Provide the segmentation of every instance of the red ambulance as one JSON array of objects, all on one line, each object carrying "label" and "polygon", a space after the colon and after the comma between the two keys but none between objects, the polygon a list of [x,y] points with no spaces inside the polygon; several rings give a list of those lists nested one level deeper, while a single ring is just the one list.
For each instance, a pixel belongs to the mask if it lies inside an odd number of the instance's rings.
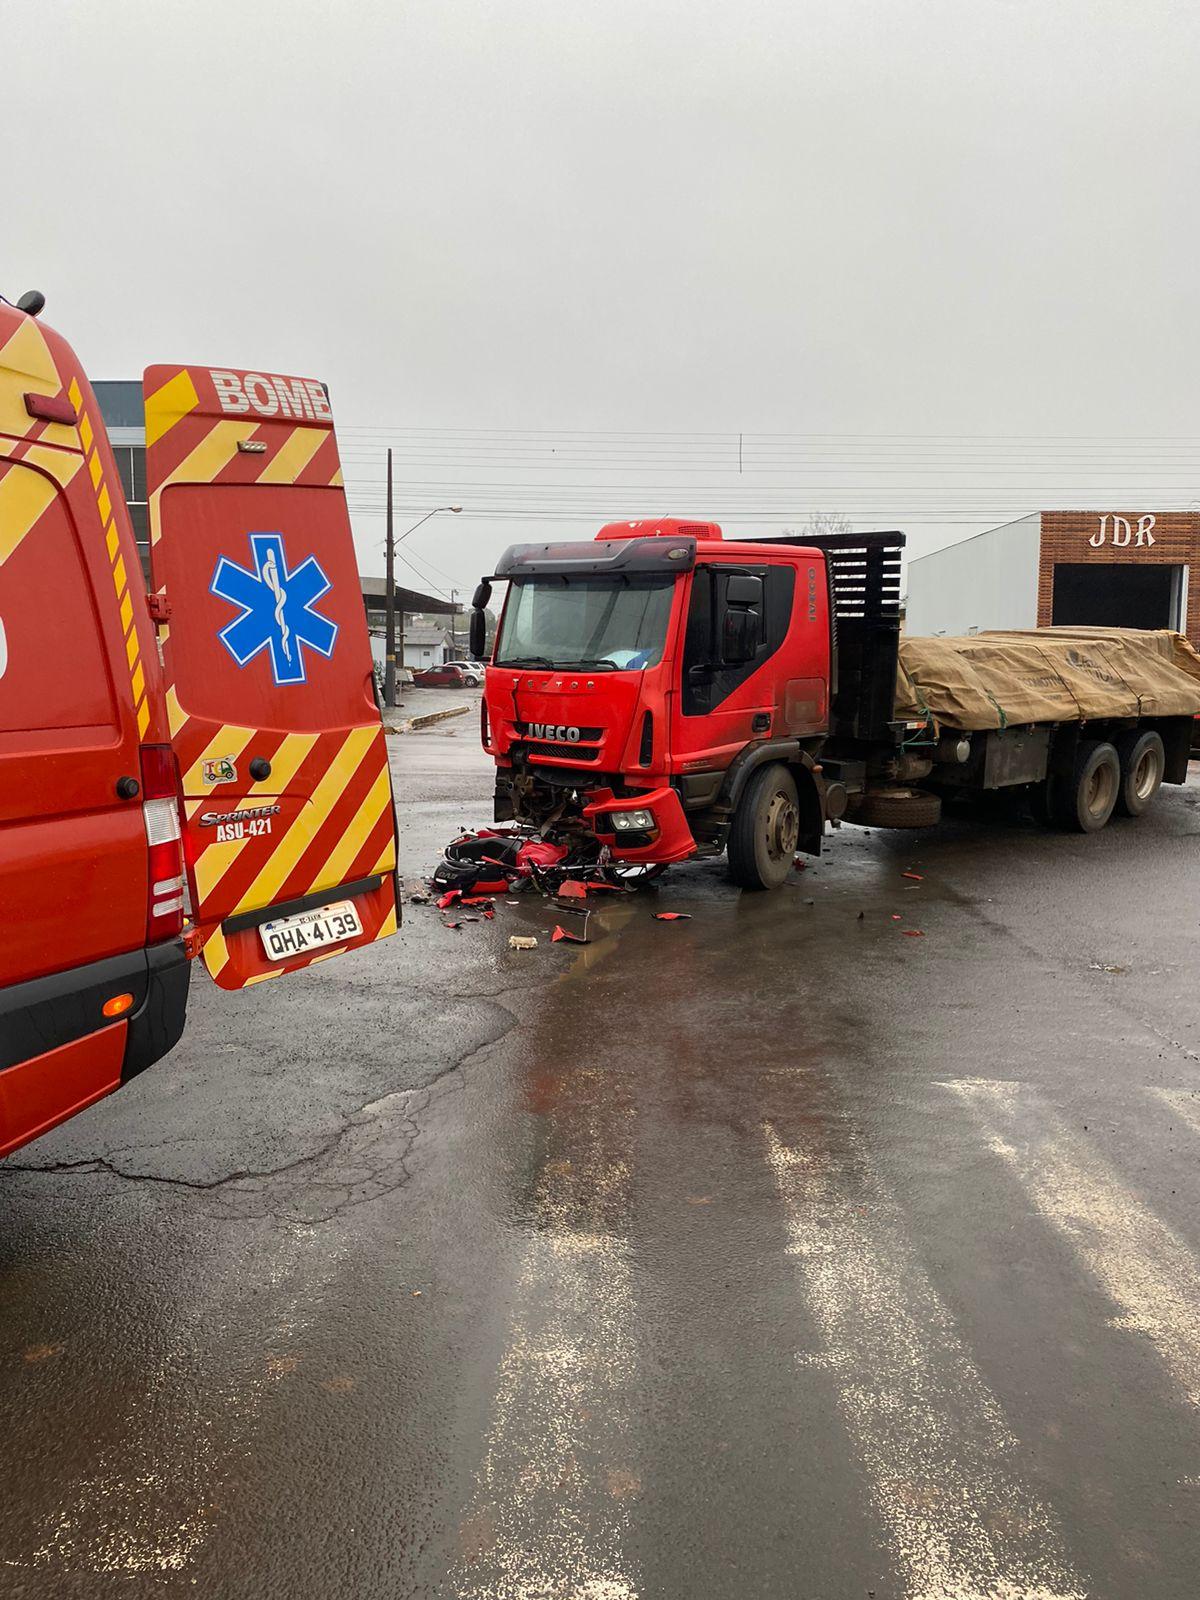
[{"label": "red ambulance", "polygon": [[0,301],[0,1154],[7,1153],[117,1088],[172,1049],[184,1027],[191,957],[199,955],[219,986],[239,989],[388,936],[398,925],[395,813],[332,414],[323,385],[311,379],[188,365],[151,367],[144,376],[151,577],[148,593],[127,506],[92,390],[71,346],[37,319],[41,296],[27,296],[18,307]]}]

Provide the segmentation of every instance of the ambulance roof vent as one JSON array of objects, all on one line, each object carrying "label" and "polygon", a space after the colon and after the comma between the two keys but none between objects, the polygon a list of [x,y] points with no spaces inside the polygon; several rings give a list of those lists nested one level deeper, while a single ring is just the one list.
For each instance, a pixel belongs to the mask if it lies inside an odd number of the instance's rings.
[{"label": "ambulance roof vent", "polygon": [[713,522],[699,522],[670,517],[664,517],[659,519],[617,522],[605,525],[596,536],[597,541],[654,537],[667,538],[688,538],[700,540],[722,540],[722,531],[719,525]]},{"label": "ambulance roof vent", "polygon": [[28,290],[17,300],[17,308],[29,315],[36,318],[44,308],[46,301],[46,297],[40,290]]}]

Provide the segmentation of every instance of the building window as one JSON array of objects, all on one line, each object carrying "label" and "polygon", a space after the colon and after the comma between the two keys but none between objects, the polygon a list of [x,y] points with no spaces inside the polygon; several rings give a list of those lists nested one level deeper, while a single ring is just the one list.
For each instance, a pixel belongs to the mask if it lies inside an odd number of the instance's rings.
[{"label": "building window", "polygon": [[150,584],[148,514],[146,483],[146,451],[144,445],[112,445],[114,456],[126,503],[133,526],[146,583]]}]

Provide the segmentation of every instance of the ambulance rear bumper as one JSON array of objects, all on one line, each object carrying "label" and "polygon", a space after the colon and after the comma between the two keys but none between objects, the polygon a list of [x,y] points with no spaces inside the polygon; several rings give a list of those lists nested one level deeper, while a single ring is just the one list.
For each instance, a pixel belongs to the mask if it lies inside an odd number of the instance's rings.
[{"label": "ambulance rear bumper", "polygon": [[[120,1079],[123,1084],[166,1054],[178,1040],[184,1027],[190,973],[182,939],[176,939],[0,989],[0,1072],[90,1035],[105,1034],[110,1026],[127,1029]],[[103,1004],[123,993],[133,995],[133,1006],[106,1024]]]}]

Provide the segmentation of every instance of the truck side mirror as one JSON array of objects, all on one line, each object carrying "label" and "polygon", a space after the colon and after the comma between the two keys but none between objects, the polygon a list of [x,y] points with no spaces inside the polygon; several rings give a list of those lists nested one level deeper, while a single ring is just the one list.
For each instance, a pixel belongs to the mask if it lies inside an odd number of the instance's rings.
[{"label": "truck side mirror", "polygon": [[492,588],[490,583],[485,579],[478,584],[472,598],[472,607],[476,610],[482,611],[486,609],[492,597]]},{"label": "truck side mirror", "polygon": [[725,599],[727,606],[757,607],[761,606],[763,597],[763,585],[761,577],[754,574],[734,573],[728,577],[726,584]]},{"label": "truck side mirror", "polygon": [[741,665],[752,660],[757,652],[760,634],[760,620],[758,611],[746,608],[730,606],[725,611],[722,628],[721,654],[723,665]]},{"label": "truck side mirror", "polygon": [[763,580],[756,574],[735,572],[728,575],[725,582],[721,629],[720,650],[722,665],[742,665],[754,659],[761,639],[761,621],[763,597]]},{"label": "truck side mirror", "polygon": [[471,613],[469,627],[469,648],[471,659],[477,661],[482,661],[486,645],[486,615],[483,608],[476,606]]}]

